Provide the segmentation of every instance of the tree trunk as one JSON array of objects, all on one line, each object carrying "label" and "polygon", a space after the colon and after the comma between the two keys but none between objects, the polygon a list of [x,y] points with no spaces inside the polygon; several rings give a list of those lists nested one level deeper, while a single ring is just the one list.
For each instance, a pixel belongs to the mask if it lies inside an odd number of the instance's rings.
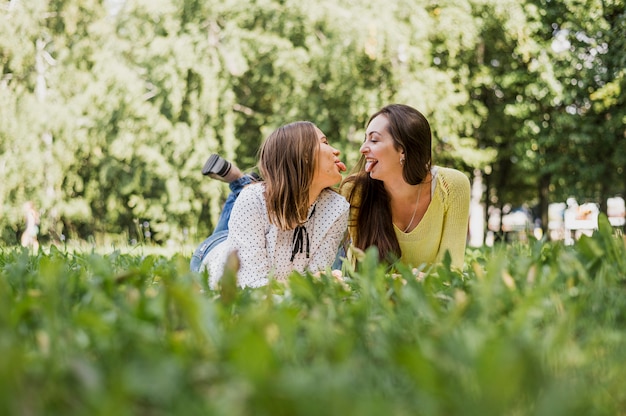
[{"label": "tree trunk", "polygon": [[543,235],[547,235],[549,231],[548,226],[549,217],[548,219],[549,195],[549,187],[551,179],[551,174],[544,174],[540,177],[539,184],[539,203],[538,210],[537,214],[541,220],[541,226]]},{"label": "tree trunk", "polygon": [[[53,135],[48,131],[44,131],[41,136],[43,157],[43,162],[41,167],[44,172],[43,176],[44,180],[43,187],[44,192],[43,197],[48,204],[46,216],[48,222],[47,227],[49,233],[53,234],[53,239],[58,237],[56,227],[58,220],[58,212],[56,208],[56,194],[54,184],[54,179],[47,173],[51,171],[49,168],[54,164],[53,147]],[[45,50],[46,42],[42,39],[37,39],[36,44],[36,50],[35,65],[37,74],[35,90],[36,98],[39,103],[45,103],[47,94],[46,73],[46,61],[51,59]]]}]

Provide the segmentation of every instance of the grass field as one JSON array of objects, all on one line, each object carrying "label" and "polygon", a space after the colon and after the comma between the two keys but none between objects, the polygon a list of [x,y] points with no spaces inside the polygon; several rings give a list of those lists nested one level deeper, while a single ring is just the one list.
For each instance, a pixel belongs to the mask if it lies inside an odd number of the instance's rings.
[{"label": "grass field", "polygon": [[213,292],[206,285],[206,276],[188,272],[188,255],[160,254],[139,247],[132,250],[70,250],[53,247],[34,255],[20,248],[0,247],[0,415],[491,415],[626,415],[626,250],[622,236],[616,236],[605,218],[601,218],[599,231],[571,246],[546,242],[506,245],[467,251],[467,271],[461,275],[441,266],[430,271],[418,282],[409,269],[388,275],[369,252],[356,270],[346,270],[343,278],[293,275],[287,285],[273,284],[265,288],[238,290],[230,283]]}]

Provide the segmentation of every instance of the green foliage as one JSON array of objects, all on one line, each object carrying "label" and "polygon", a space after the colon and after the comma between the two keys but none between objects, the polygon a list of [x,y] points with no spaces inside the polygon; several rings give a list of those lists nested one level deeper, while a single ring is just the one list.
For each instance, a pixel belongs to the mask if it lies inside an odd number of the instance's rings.
[{"label": "green foliage", "polygon": [[[606,97],[615,95],[615,86],[622,82],[623,63],[616,65],[612,55],[621,49],[623,36],[615,37],[615,28],[624,24],[624,2],[584,1],[553,2],[540,0],[526,2],[520,6],[508,4],[506,13],[488,21],[490,29],[484,34],[486,63],[496,67],[480,74],[480,79],[488,81],[486,87],[493,91],[484,91],[481,100],[489,106],[491,121],[481,126],[487,145],[491,145],[493,138],[497,139],[498,158],[493,167],[496,187],[507,191],[499,193],[502,200],[520,202],[543,198],[542,194],[550,193],[550,201],[541,201],[545,212],[548,202],[564,200],[571,195],[581,200],[591,198],[603,204],[607,197],[624,191],[622,178],[623,162],[616,160],[613,149],[622,149],[624,129],[608,121],[622,118],[624,106],[617,101],[607,102]],[[501,131],[511,136],[500,137]],[[492,27],[500,19],[502,23]]]},{"label": "green foliage", "polygon": [[626,345],[626,246],[602,216],[599,231],[571,246],[541,242],[467,250],[467,270],[461,274],[442,264],[417,280],[410,269],[391,274],[377,264],[375,251],[368,252],[358,266],[340,278],[325,273],[318,276],[293,274],[286,285],[274,282],[265,288],[234,290],[230,278],[215,292],[206,286],[206,275],[188,272],[188,258],[122,254],[70,253],[52,247],[49,253],[29,254],[27,250],[1,249],[0,260],[0,410],[5,414],[259,414],[336,414],[482,415],[486,414],[595,415],[620,414],[626,404],[623,382]]},{"label": "green foliage", "polygon": [[[219,152],[245,169],[253,168],[260,142],[278,125],[298,119],[312,120],[322,128],[350,167],[355,164],[368,115],[386,103],[403,102],[419,108],[433,124],[434,162],[466,171],[483,170],[490,203],[515,205],[540,199],[541,206],[573,196],[601,201],[626,189],[624,178],[625,63],[623,34],[626,23],[623,1],[470,0],[452,1],[395,0],[337,1],[260,0],[186,1],[35,0],[6,2],[0,10],[0,206],[0,228],[5,244],[12,244],[23,227],[22,203],[32,199],[41,214],[41,238],[46,244],[70,240],[171,242],[192,245],[207,236],[215,223],[228,188],[203,178],[198,172],[209,154]],[[149,235],[136,226],[149,223]]]}]

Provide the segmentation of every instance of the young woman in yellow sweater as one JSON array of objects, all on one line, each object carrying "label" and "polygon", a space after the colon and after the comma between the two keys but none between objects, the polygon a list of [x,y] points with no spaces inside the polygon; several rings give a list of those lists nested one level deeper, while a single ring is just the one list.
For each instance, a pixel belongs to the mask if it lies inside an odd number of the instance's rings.
[{"label": "young woman in yellow sweater", "polygon": [[463,269],[469,217],[470,185],[468,177],[458,170],[432,165],[431,148],[431,131],[427,119],[417,110],[407,105],[393,104],[383,108],[371,116],[360,151],[362,155],[353,173],[344,180],[341,190],[351,204],[349,224],[350,237],[354,246],[362,250],[374,245],[378,248],[380,259],[392,263],[398,260],[405,264],[418,268],[441,262],[446,252],[450,254],[453,268]]}]

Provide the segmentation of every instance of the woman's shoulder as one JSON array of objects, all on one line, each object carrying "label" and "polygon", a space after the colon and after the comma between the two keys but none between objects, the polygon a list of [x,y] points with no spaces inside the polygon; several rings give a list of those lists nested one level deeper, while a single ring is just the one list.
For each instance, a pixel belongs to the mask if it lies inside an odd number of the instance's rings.
[{"label": "woman's shoulder", "polygon": [[243,188],[237,198],[237,202],[240,201],[245,201],[249,203],[256,201],[259,202],[264,203],[264,192],[265,188],[264,183],[258,182],[247,185]]},{"label": "woman's shoulder", "polygon": [[466,174],[458,170],[453,168],[443,167],[436,167],[437,171],[437,177],[442,181],[463,186],[465,185],[469,185],[470,181]]},{"label": "woman's shoulder", "polygon": [[470,190],[470,182],[468,177],[465,173],[453,168],[441,167],[437,167],[437,172],[436,177],[437,185],[444,198],[451,197],[454,199],[460,198],[464,200],[469,198]]},{"label": "woman's shoulder", "polygon": [[349,204],[345,197],[339,193],[331,189],[325,189],[320,195],[318,202],[324,205],[327,205],[337,207],[341,209],[349,209]]},{"label": "woman's shoulder", "polygon": [[242,195],[244,193],[254,195],[263,194],[265,189],[265,185],[264,182],[254,182],[247,185],[246,184],[241,192]]}]

